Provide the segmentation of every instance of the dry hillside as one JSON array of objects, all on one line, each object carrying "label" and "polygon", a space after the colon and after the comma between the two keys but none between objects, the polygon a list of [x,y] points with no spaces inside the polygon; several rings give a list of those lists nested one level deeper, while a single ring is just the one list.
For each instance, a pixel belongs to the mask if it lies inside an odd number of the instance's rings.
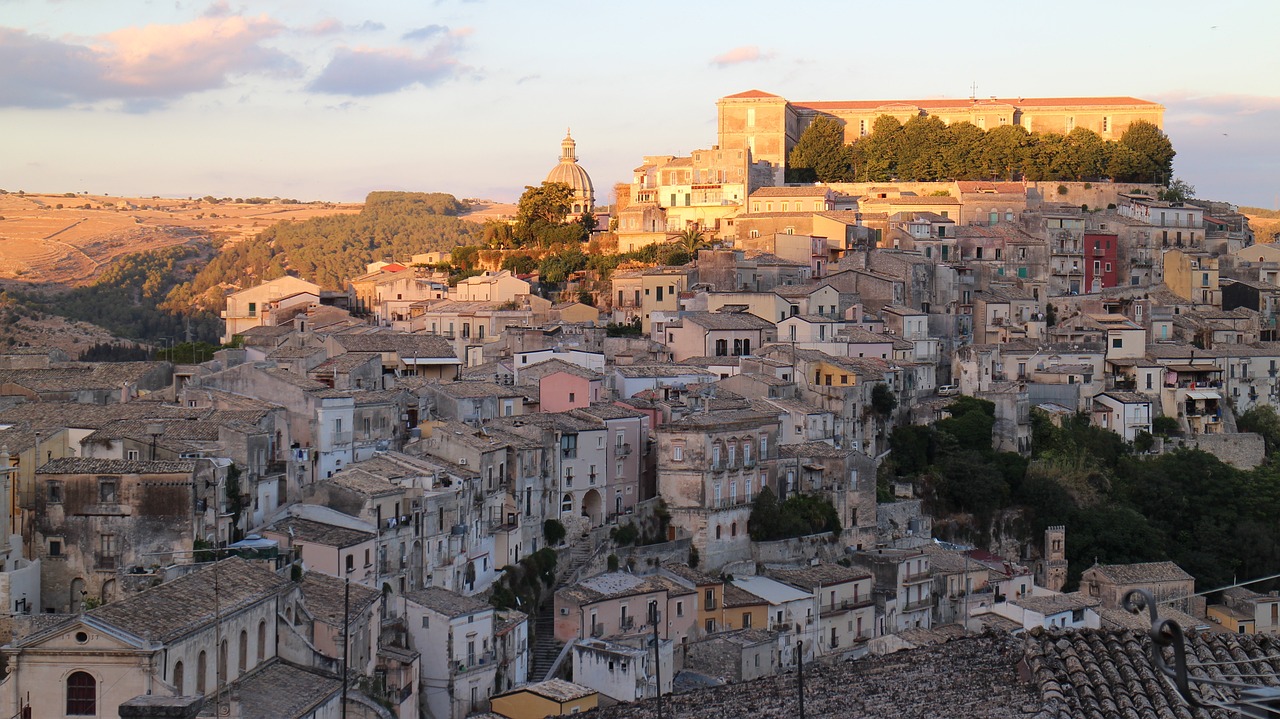
[{"label": "dry hillside", "polygon": [[0,280],[71,285],[86,283],[116,256],[188,243],[201,238],[219,238],[232,243],[248,239],[280,220],[304,220],[317,215],[360,211],[360,204],[317,204],[293,205],[213,203],[197,200],[125,198],[91,195],[0,194]]}]

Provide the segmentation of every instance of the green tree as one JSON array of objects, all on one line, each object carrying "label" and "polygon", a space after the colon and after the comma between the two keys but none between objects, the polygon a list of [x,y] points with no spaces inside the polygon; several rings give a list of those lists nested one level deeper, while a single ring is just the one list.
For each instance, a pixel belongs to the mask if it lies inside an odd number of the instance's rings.
[{"label": "green tree", "polygon": [[1184,202],[1195,197],[1196,188],[1180,178],[1174,178],[1164,190],[1159,193],[1159,199],[1171,202]]},{"label": "green tree", "polygon": [[573,190],[568,184],[557,182],[544,182],[539,186],[527,186],[519,199],[516,220],[518,226],[529,227],[537,223],[543,223],[549,225],[558,225],[563,223],[572,206]]},{"label": "green tree", "polygon": [[780,511],[776,496],[770,487],[766,484],[760,491],[754,502],[748,525],[750,537],[755,541],[765,541],[776,534],[780,520]]},{"label": "green tree", "polygon": [[585,210],[580,216],[577,222],[583,229],[588,236],[598,228],[598,222],[594,213],[590,210]]},{"label": "green tree", "polygon": [[984,134],[983,130],[968,122],[958,122],[947,126],[945,130],[942,149],[944,168],[944,177],[953,180],[964,180],[977,179],[975,167]]},{"label": "green tree", "polygon": [[544,283],[558,284],[566,281],[569,275],[582,269],[587,266],[587,256],[575,248],[574,250],[546,256],[539,265],[539,280]]},{"label": "green tree", "polygon": [[549,546],[555,546],[560,544],[564,539],[567,533],[564,525],[557,520],[553,519],[548,519],[544,521],[544,538]]},{"label": "green tree", "polygon": [[820,114],[800,135],[788,158],[787,182],[846,182],[853,180],[851,167],[852,157],[851,151],[844,141],[844,125],[836,119]]},{"label": "green tree", "polygon": [[944,179],[947,175],[948,163],[944,148],[948,139],[947,126],[941,119],[930,115],[912,117],[902,127],[898,155],[898,178],[910,181],[936,181]]},{"label": "green tree", "polygon": [[507,256],[502,260],[501,268],[509,271],[515,274],[527,274],[533,272],[538,266],[538,261],[528,254],[522,253]]},{"label": "green tree", "polygon": [[1133,151],[1143,159],[1142,168],[1136,180],[1166,184],[1172,177],[1172,162],[1176,153],[1167,135],[1156,125],[1147,121],[1140,120],[1131,124],[1122,135],[1119,142]]},{"label": "green tree", "polygon": [[698,227],[694,225],[689,225],[676,237],[676,243],[689,257],[696,257],[698,250],[707,245],[704,232]]},{"label": "green tree", "polygon": [[1076,128],[1066,135],[1058,165],[1060,177],[1078,180],[1096,179],[1105,175],[1109,158],[1106,143],[1098,134],[1086,128]]},{"label": "green tree", "polygon": [[1258,404],[1242,413],[1237,418],[1238,431],[1255,433],[1261,435],[1265,439],[1266,455],[1271,456],[1277,448],[1280,448],[1280,415],[1271,404]]},{"label": "green tree", "polygon": [[896,175],[903,130],[901,122],[897,118],[887,115],[881,115],[873,122],[871,132],[854,143],[855,164],[861,167],[856,179],[862,181],[885,181],[893,179]]},{"label": "green tree", "polygon": [[870,402],[872,411],[876,414],[883,418],[889,417],[898,404],[897,400],[892,390],[884,382],[878,382],[872,388]]},{"label": "green tree", "polygon": [[471,270],[476,269],[476,264],[479,258],[479,252],[480,248],[472,246],[461,246],[453,249],[450,257],[450,261],[453,266],[462,270]]},{"label": "green tree", "polygon": [[1031,143],[1030,134],[1020,125],[1003,125],[986,132],[978,152],[978,167],[980,175],[986,179],[1008,180],[1014,178],[1022,173]]}]

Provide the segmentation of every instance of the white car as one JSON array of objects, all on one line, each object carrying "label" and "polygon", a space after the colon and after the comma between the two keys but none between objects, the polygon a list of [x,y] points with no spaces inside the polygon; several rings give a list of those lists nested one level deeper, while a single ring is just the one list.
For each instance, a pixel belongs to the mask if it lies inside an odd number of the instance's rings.
[{"label": "white car", "polygon": [[937,395],[944,397],[957,396],[960,392],[958,385],[949,384],[940,386],[937,389]]}]

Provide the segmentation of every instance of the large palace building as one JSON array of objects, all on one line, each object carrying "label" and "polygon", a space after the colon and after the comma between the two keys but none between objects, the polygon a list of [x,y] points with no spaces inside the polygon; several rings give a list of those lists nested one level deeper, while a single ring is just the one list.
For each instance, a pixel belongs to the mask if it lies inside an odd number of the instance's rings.
[{"label": "large palace building", "polygon": [[1090,129],[1105,139],[1117,139],[1135,121],[1144,120],[1162,127],[1164,107],[1156,103],[1130,97],[962,99],[880,101],[835,101],[795,102],[756,89],[721,98],[717,103],[719,148],[723,150],[745,149],[750,151],[752,160],[768,162],[779,172],[785,165],[787,155],[805,128],[819,115],[830,116],[844,123],[846,143],[869,133],[875,120],[882,115],[890,115],[904,122],[912,117],[923,115],[935,116],[947,123],[968,122],[982,129],[990,129],[1004,125],[1020,125],[1032,132],[1068,133],[1078,127]]}]

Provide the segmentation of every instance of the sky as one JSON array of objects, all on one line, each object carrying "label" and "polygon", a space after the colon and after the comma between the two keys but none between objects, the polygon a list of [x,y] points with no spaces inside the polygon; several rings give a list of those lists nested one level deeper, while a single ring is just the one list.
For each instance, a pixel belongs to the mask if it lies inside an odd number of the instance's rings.
[{"label": "sky", "polygon": [[131,196],[278,196],[308,200],[357,201],[371,190],[435,191],[510,202],[554,167],[567,127],[603,203],[645,155],[683,154],[715,143],[715,100],[753,87],[796,100],[964,98],[976,82],[978,96],[1134,96],[1166,105],[1165,128],[1178,152],[1174,173],[1197,188],[1200,197],[1270,208],[1280,207],[1280,53],[1276,48],[1280,2],[1249,2],[1075,3],[841,2],[571,2],[556,0],[257,0],[0,0],[0,189],[34,192],[84,192]]}]

